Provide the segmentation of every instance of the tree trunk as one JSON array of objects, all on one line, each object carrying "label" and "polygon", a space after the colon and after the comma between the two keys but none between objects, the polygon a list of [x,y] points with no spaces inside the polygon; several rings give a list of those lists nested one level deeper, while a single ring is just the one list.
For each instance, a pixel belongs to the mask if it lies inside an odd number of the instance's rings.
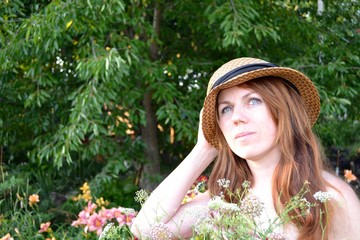
[{"label": "tree trunk", "polygon": [[[143,100],[143,106],[146,112],[146,126],[142,126],[142,135],[146,145],[144,152],[146,163],[144,164],[142,174],[140,178],[140,187],[150,192],[155,189],[158,183],[153,177],[160,175],[160,157],[157,136],[157,123],[156,119],[155,112],[152,106],[152,93],[149,89],[144,95]],[[156,2],[154,13],[153,26],[156,33],[159,37],[160,30],[160,26],[161,12],[158,2]],[[154,61],[158,60],[158,47],[157,42],[153,41],[150,47],[150,55],[152,60]]]},{"label": "tree trunk", "polygon": [[158,183],[155,181],[154,176],[158,176],[160,173],[160,157],[158,145],[156,120],[154,112],[151,105],[151,100],[152,96],[151,92],[147,92],[144,96],[143,103],[146,113],[146,126],[142,126],[142,136],[146,144],[146,146],[144,150],[144,154],[146,162],[143,167],[142,175],[140,181],[140,187],[150,192],[155,188]]}]

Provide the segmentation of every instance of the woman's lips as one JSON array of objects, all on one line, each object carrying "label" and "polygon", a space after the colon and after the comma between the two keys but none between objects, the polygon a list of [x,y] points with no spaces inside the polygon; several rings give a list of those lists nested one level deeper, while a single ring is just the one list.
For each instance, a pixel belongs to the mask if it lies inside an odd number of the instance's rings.
[{"label": "woman's lips", "polygon": [[239,133],[235,135],[235,139],[240,139],[253,134],[256,132],[242,132],[240,133]]}]

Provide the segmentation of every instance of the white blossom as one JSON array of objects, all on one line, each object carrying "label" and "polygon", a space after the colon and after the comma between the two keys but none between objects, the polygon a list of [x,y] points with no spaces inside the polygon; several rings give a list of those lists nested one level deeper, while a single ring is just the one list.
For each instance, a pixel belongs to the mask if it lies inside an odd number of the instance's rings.
[{"label": "white blossom", "polygon": [[319,191],[317,192],[313,195],[315,199],[323,203],[331,199],[334,199],[335,197],[335,195],[334,194],[330,192],[325,192]]},{"label": "white blossom", "polygon": [[222,212],[227,212],[227,211],[231,212],[238,211],[241,209],[236,205],[238,204],[232,203],[228,203],[223,200],[222,199],[222,198],[218,196],[214,196],[208,203],[208,205],[209,209],[214,210],[218,210]]},{"label": "white blossom", "polygon": [[220,187],[221,186],[225,188],[228,188],[230,185],[230,180],[226,180],[225,178],[221,179],[218,179],[217,181]]}]

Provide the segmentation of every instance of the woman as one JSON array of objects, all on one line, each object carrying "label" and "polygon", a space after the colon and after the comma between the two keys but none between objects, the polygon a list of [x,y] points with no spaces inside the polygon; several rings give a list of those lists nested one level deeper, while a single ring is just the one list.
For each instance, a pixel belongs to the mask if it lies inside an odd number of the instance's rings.
[{"label": "woman", "polygon": [[[239,58],[226,63],[217,70],[210,79],[201,117],[197,144],[184,160],[153,192],[143,206],[135,220],[131,230],[138,237],[160,238],[167,239],[190,238],[194,232],[192,227],[198,220],[198,216],[188,213],[199,206],[206,206],[212,197],[221,194],[229,201],[229,197],[217,181],[221,179],[230,180],[229,190],[235,192],[245,180],[251,183],[252,193],[262,201],[267,217],[273,219],[277,217],[287,202],[301,190],[305,183],[309,182],[309,190],[304,197],[311,203],[316,202],[313,195],[317,192],[329,192],[335,198],[328,202],[315,204],[307,214],[300,214],[300,208],[289,212],[292,220],[284,226],[282,230],[287,239],[360,239],[360,202],[351,187],[324,168],[322,149],[310,127],[316,122],[320,109],[320,102],[318,93],[312,82],[303,74],[293,69],[281,67],[259,59],[249,58]],[[197,177],[216,159],[209,180],[209,191],[196,196],[190,203],[182,204],[184,196]]]}]

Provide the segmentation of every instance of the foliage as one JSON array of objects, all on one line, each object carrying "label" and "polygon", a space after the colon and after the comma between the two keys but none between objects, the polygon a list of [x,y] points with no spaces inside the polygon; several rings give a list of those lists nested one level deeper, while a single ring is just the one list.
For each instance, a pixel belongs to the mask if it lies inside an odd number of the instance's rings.
[{"label": "foliage", "polygon": [[[27,153],[32,161],[42,163],[45,159],[59,168],[66,162],[102,158],[109,162],[116,160],[119,171],[126,171],[133,163],[146,161],[142,155],[141,126],[146,124],[145,111],[141,103],[146,92],[151,91],[157,121],[166,134],[173,127],[176,140],[190,147],[196,138],[196,123],[203,96],[207,78],[214,66],[230,58],[246,55],[264,58],[304,70],[316,83],[321,93],[323,104],[321,120],[326,123],[345,117],[345,124],[351,124],[359,114],[352,104],[359,89],[358,76],[359,58],[356,53],[358,49],[359,35],[356,31],[358,15],[355,1],[342,2],[342,8],[336,8],[334,2],[329,1],[327,8],[321,15],[316,15],[316,7],[313,2],[293,3],[260,1],[260,3],[239,1],[222,2],[208,1],[198,4],[180,1],[159,4],[163,14],[161,35],[157,35],[151,24],[153,2],[111,0],[103,2],[91,1],[37,1],[27,6],[17,1],[7,2],[1,7],[2,20],[1,63],[1,93],[4,106],[1,113],[1,143],[12,154]],[[148,50],[154,40],[160,46],[159,61],[152,61]],[[172,141],[165,139],[160,142],[160,151],[166,151]],[[319,127],[321,136],[327,138],[330,131]],[[181,19],[179,12],[192,17]],[[205,9],[205,14],[198,12],[199,7]],[[332,138],[328,144],[340,141]],[[135,151],[128,155],[126,153],[135,147]],[[166,136],[159,132],[160,139]]]},{"label": "foliage", "polygon": [[[74,218],[81,207],[69,201],[77,187],[87,180],[97,196],[103,196],[118,206],[139,207],[131,198],[139,187],[140,179],[147,174],[158,182],[182,160],[196,141],[199,111],[205,94],[207,82],[215,68],[232,58],[244,56],[257,57],[301,70],[314,81],[321,95],[322,110],[315,128],[326,148],[348,148],[351,153],[348,158],[357,159],[360,140],[358,136],[360,112],[357,106],[357,96],[360,90],[359,25],[359,2],[354,0],[326,1],[324,13],[317,13],[317,1],[255,1],[233,0],[229,1],[147,0],[52,0],[2,0],[0,6],[0,160],[1,173],[0,192],[2,198],[0,210],[16,212],[11,202],[16,201],[16,193],[27,190],[40,196],[39,211],[44,213],[48,209],[55,209],[48,217],[51,222],[56,219],[60,222],[53,231],[69,225],[69,218]],[[148,149],[155,149],[160,159],[148,154]],[[148,131],[153,124],[154,130]]]},{"label": "foliage", "polygon": [[30,194],[33,192],[27,183],[26,188],[24,188],[19,184],[16,188],[12,190],[12,182],[16,181],[20,184],[23,179],[11,177],[9,181],[2,185],[2,195],[8,195],[0,203],[1,208],[0,223],[0,236],[13,236],[17,239],[44,239],[48,236],[58,239],[65,239],[69,236],[77,236],[75,229],[64,229],[63,226],[55,224],[56,232],[54,232],[50,227],[44,234],[41,230],[42,224],[54,218],[54,214],[49,211],[44,210],[45,207],[41,200],[42,200],[37,193]]}]

